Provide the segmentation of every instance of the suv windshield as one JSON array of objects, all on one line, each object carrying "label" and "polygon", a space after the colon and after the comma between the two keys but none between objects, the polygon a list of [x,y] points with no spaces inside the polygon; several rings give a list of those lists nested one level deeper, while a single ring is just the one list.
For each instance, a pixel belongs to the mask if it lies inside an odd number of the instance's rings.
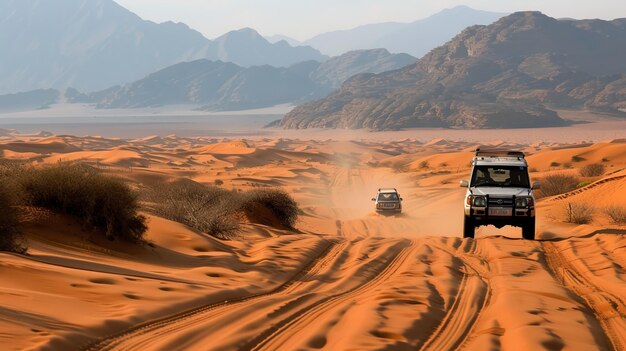
[{"label": "suv windshield", "polygon": [[501,166],[495,165],[493,166],[476,166],[472,177],[471,186],[474,187],[484,186],[507,187],[517,187],[528,188],[530,187],[530,183],[526,166]]},{"label": "suv windshield", "polygon": [[380,193],[378,197],[378,201],[399,201],[399,197],[398,197],[397,193]]}]

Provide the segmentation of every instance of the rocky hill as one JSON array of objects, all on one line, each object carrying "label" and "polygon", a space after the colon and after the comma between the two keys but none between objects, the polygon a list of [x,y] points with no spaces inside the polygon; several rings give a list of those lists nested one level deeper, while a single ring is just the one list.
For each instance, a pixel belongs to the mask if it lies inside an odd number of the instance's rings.
[{"label": "rocky hill", "polygon": [[177,64],[154,73],[142,79],[123,86],[118,86],[87,95],[71,90],[66,95],[68,101],[79,103],[94,103],[100,108],[128,108],[151,107],[178,104],[194,104],[208,110],[236,110],[272,106],[277,104],[299,102],[324,96],[336,89],[350,76],[364,72],[379,73],[387,70],[398,69],[417,60],[407,54],[390,54],[386,49],[352,52],[333,58],[322,63],[315,61],[306,61],[287,67],[260,66],[244,67],[229,62],[202,60]]},{"label": "rocky hill", "polygon": [[557,20],[536,12],[520,12],[505,17],[491,25],[470,27],[444,45],[435,49],[414,64],[397,71],[359,75],[348,80],[338,91],[323,99],[301,105],[285,116],[280,125],[287,128],[325,127],[387,129],[415,127],[493,128],[556,126],[566,123],[550,108],[591,109],[617,113],[626,107],[626,54],[626,18],[612,21],[592,20]]}]

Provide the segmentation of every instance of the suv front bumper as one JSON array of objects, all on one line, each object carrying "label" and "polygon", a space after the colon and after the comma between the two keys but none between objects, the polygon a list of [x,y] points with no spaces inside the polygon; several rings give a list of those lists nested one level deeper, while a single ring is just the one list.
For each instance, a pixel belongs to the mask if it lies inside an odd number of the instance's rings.
[{"label": "suv front bumper", "polygon": [[535,208],[497,208],[491,207],[491,209],[500,210],[511,210],[512,214],[510,215],[490,215],[489,207],[475,207],[465,206],[465,216],[472,219],[477,226],[486,225],[495,225],[498,229],[508,225],[513,226],[520,227],[535,219]]}]

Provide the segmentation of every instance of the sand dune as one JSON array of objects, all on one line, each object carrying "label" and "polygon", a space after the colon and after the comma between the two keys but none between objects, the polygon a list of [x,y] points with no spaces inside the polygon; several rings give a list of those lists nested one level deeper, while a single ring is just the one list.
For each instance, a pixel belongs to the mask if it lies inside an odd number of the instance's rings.
[{"label": "sand dune", "polygon": [[[622,142],[513,144],[494,140],[490,145],[521,148],[530,153],[529,162],[537,179],[553,172],[577,173],[579,167],[592,163],[605,163],[608,172],[583,187],[562,195],[540,199],[538,206],[538,241],[524,241],[518,228],[480,228],[476,240],[461,239],[463,190],[457,182],[468,177],[472,149],[480,143],[438,139],[421,143],[413,139],[343,141],[256,137],[244,139],[153,137],[131,140],[84,137],[16,136],[8,132],[0,144],[4,157],[37,164],[73,161],[95,165],[100,171],[126,179],[138,189],[143,185],[189,178],[209,185],[220,179],[224,188],[244,190],[277,187],[287,190],[298,202],[303,212],[296,232],[244,222],[240,240],[222,241],[150,214],[148,238],[154,246],[136,247],[102,240],[81,228],[73,219],[45,212],[29,220],[24,228],[30,243],[29,255],[0,254],[0,331],[1,350],[491,350],[618,350],[626,348],[625,226],[611,222],[601,209],[611,205],[626,206],[626,144]],[[397,187],[405,201],[402,215],[384,216],[374,214],[371,198],[379,187]],[[585,202],[598,211],[590,223],[580,225],[565,223],[563,208],[569,202]]]}]

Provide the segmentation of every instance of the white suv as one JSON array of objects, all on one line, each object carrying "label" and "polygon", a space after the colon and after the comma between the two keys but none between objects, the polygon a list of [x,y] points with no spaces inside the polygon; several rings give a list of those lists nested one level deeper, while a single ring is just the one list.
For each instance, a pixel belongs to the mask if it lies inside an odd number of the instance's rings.
[{"label": "white suv", "polygon": [[371,200],[375,202],[375,208],[377,213],[383,213],[397,214],[402,212],[402,202],[403,200],[400,195],[395,188],[379,188],[376,197]]},{"label": "white suv", "polygon": [[486,149],[478,148],[472,163],[472,177],[470,181],[464,180],[460,182],[462,187],[467,188],[464,204],[464,223],[463,238],[473,238],[476,226],[493,225],[499,228],[509,225],[522,228],[522,235],[524,239],[535,240],[535,200],[533,194],[533,189],[539,189],[539,183],[535,182],[531,187],[527,163],[523,152],[497,149]]}]

